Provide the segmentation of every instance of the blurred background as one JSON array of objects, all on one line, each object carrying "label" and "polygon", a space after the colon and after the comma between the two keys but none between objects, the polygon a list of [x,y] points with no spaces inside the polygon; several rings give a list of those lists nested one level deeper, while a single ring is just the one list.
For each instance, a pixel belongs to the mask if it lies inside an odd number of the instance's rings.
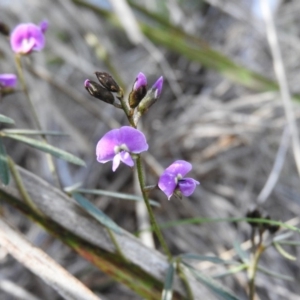
[{"label": "blurred background", "polygon": [[[130,193],[136,193],[133,174],[124,164],[113,174],[111,164],[99,165],[95,158],[95,144],[111,128],[127,124],[122,111],[91,97],[82,85],[85,79],[96,80],[95,71],[108,71],[129,94],[138,72],[146,74],[150,87],[161,74],[165,80],[162,94],[159,100],[142,119],[141,125],[150,146],[149,151],[144,157],[148,184],[155,184],[163,169],[177,159],[183,159],[192,163],[193,169],[190,176],[201,182],[194,195],[181,201],[175,198],[170,201],[159,191],[153,191],[151,198],[160,202],[161,207],[154,210],[160,223],[200,217],[213,218],[244,217],[249,209],[259,203],[272,219],[284,221],[292,220],[297,224],[300,211],[300,194],[299,177],[295,164],[285,112],[273,69],[273,61],[266,34],[265,25],[258,1],[221,0],[107,1],[58,0],[50,1],[24,0],[0,1],[0,20],[13,29],[18,23],[48,20],[45,50],[33,54],[25,60],[26,80],[44,129],[67,132],[69,137],[52,137],[50,143],[82,158],[87,164],[87,168],[74,167],[59,159],[56,163],[63,186],[69,186],[81,181],[82,187]],[[141,299],[129,289],[115,282],[11,208],[5,207],[5,216],[26,235],[30,241],[42,249],[93,290],[99,292],[103,299]],[[227,259],[234,258],[233,244],[249,240],[251,227],[245,223],[220,222],[199,225],[191,224],[174,226],[163,231],[173,254],[189,252],[217,255]],[[296,0],[264,1],[269,4],[275,21],[290,91],[294,96],[292,106],[296,119],[300,116],[299,102],[300,62],[300,2]],[[300,291],[297,263],[288,261],[271,248],[263,256],[262,265],[276,272],[293,277],[296,281],[290,282],[260,274],[256,280],[260,299],[298,299]],[[7,281],[30,292],[38,299],[61,299],[56,293],[12,258],[4,253],[0,259],[0,299],[16,299],[7,288]],[[122,227],[133,233],[139,230],[146,219],[142,208],[133,203],[98,196],[89,198]],[[7,151],[18,164],[48,181],[52,180],[43,154],[9,139],[6,143]],[[16,120],[16,128],[34,128],[23,93],[17,93],[1,99],[0,112]],[[17,73],[8,39],[2,36],[0,40],[0,73]],[[247,276],[243,273],[238,273],[221,281],[242,299],[246,299]],[[270,175],[275,176],[274,184],[265,188]],[[299,258],[299,253],[293,248],[286,248],[289,252]],[[207,275],[213,275],[215,270],[207,269]]]}]

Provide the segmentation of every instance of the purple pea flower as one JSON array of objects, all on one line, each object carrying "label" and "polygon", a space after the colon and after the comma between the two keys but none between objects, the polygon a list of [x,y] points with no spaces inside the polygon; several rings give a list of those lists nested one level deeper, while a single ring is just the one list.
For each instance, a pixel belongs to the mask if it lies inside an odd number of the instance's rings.
[{"label": "purple pea flower", "polygon": [[155,94],[154,98],[157,99],[160,95],[162,90],[163,82],[163,76],[161,76],[161,78],[160,76],[154,84],[153,84],[152,88],[155,92]]},{"label": "purple pea flower", "polygon": [[134,162],[130,154],[133,153],[137,154],[142,152],[148,150],[148,145],[145,138],[144,134],[140,131],[136,129],[129,126],[124,126],[119,129],[114,129],[106,133],[99,141],[96,147],[96,151],[97,161],[101,163],[105,163],[109,161],[113,161],[112,171],[115,171],[118,167],[121,161],[130,167],[134,167]]},{"label": "purple pea flower", "polygon": [[39,51],[43,49],[45,45],[45,39],[44,34],[48,27],[48,21],[42,21],[39,27],[32,23],[24,23],[20,24],[15,28],[11,34],[10,38],[11,48],[15,53],[26,54],[30,53],[32,51]]},{"label": "purple pea flower", "polygon": [[166,195],[169,201],[174,192],[179,190],[184,196],[190,196],[194,191],[199,182],[191,178],[182,178],[192,169],[192,165],[190,163],[183,160],[177,160],[167,168],[165,170],[159,179],[158,186]]},{"label": "purple pea flower", "polygon": [[14,74],[0,74],[0,88],[1,86],[4,87],[10,87],[12,88],[16,86],[17,82],[17,76]]}]

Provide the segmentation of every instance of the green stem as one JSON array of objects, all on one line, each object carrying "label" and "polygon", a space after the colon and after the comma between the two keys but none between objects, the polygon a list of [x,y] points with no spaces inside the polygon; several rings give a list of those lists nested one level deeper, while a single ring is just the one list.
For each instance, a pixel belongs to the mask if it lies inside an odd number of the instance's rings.
[{"label": "green stem", "polygon": [[[22,67],[21,59],[20,55],[16,54],[15,57],[16,66],[18,74],[22,87],[24,93],[26,97],[32,116],[34,120],[35,125],[38,130],[42,131],[42,127],[37,114],[33,103],[31,100],[26,83]],[[50,154],[46,154],[46,158],[50,171],[57,186],[61,188],[60,180],[59,179],[55,166],[52,156]],[[48,144],[47,140],[46,135],[41,135],[42,140],[47,144]]]},{"label": "green stem", "polygon": [[145,189],[145,184],[143,171],[141,157],[138,153],[136,161],[136,165],[140,187],[144,201],[146,205],[150,219],[151,225],[164,251],[168,257],[169,261],[173,260],[172,259],[172,255],[164,239],[160,229],[156,221],[154,214],[150,205],[149,199],[147,193],[144,189]]},{"label": "green stem", "polygon": [[266,249],[264,245],[263,244],[259,244],[257,248],[252,259],[248,268],[248,272],[249,294],[249,300],[254,300],[255,294],[255,278],[258,264],[260,257],[265,250]]},{"label": "green stem", "polygon": [[113,243],[116,249],[116,253],[125,261],[128,261],[124,254],[123,253],[112,231],[108,228],[106,228],[111,239],[111,240]]},{"label": "green stem", "polygon": [[27,192],[24,186],[20,175],[12,159],[8,156],[7,155],[8,166],[9,164],[10,171],[15,181],[17,187],[25,203],[36,213],[40,216],[44,216],[44,215],[35,204]]}]

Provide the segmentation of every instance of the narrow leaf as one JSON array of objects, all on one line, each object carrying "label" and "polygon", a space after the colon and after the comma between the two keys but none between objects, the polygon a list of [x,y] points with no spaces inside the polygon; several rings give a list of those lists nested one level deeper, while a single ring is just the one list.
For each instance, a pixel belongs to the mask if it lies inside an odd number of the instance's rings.
[{"label": "narrow leaf", "polygon": [[257,269],[261,272],[265,274],[276,278],[285,280],[290,281],[294,281],[294,278],[287,275],[280,274],[275,272],[273,272],[260,266],[258,266]]},{"label": "narrow leaf", "polygon": [[122,229],[110,218],[108,216],[95,206],[79,193],[73,193],[72,195],[75,200],[86,212],[92,216],[103,225],[108,228],[114,231],[115,233],[120,234],[122,233]]},{"label": "narrow leaf", "polygon": [[239,266],[232,268],[231,268],[228,270],[222,273],[214,275],[213,278],[220,278],[230,275],[240,272],[247,269],[248,268],[248,264],[240,264]]},{"label": "narrow leaf", "polygon": [[61,136],[68,136],[68,134],[62,132],[52,131],[30,130],[32,129],[6,129],[2,131],[7,134],[24,135],[44,135]]},{"label": "narrow leaf", "polygon": [[173,292],[173,284],[175,267],[175,263],[173,262],[174,263],[170,263],[165,279],[164,286],[161,299],[164,300],[172,300]]},{"label": "narrow leaf", "polygon": [[[108,191],[104,190],[96,189],[85,189],[79,188],[74,191],[81,193],[99,195],[111,197],[121,199],[133,201],[143,201],[143,199],[142,197],[130,194],[121,193]],[[161,207],[159,206],[161,205],[157,202],[153,200],[150,200],[150,204],[153,206]]]},{"label": "narrow leaf", "polygon": [[4,115],[0,114],[0,122],[3,123],[13,124],[15,123],[14,120]]},{"label": "narrow leaf", "polygon": [[85,166],[85,162],[79,158],[67,152],[55,147],[38,140],[37,140],[23,136],[14,134],[7,133],[6,132],[5,137],[11,138],[22,142],[28,145],[50,154],[56,157],[67,161],[74,164],[82,166]]},{"label": "narrow leaf", "polygon": [[296,257],[292,255],[287,252],[281,247],[279,243],[273,242],[273,244],[278,252],[284,257],[287,259],[294,261],[297,259]]},{"label": "narrow leaf", "polygon": [[9,168],[7,160],[7,156],[5,148],[1,137],[0,139],[0,176],[1,182],[5,185],[7,185],[9,182]]},{"label": "narrow leaf", "polygon": [[206,286],[210,289],[216,294],[222,297],[223,299],[228,300],[238,300],[238,298],[230,291],[218,282],[211,278],[202,274],[199,270],[194,269],[194,268],[187,264],[183,263],[190,271],[197,280]]},{"label": "narrow leaf", "polygon": [[250,260],[249,259],[247,252],[244,251],[241,247],[239,242],[238,241],[234,241],[234,248],[237,254],[244,263],[246,263]]},{"label": "narrow leaf", "polygon": [[217,264],[237,264],[237,262],[233,261],[227,261],[215,256],[208,256],[195,254],[191,253],[186,253],[188,254],[183,254],[179,256],[183,259],[197,260],[202,261],[208,261]]},{"label": "narrow leaf", "polygon": [[285,241],[280,241],[276,243],[283,245],[296,246],[300,246],[300,242],[298,241],[287,240]]}]

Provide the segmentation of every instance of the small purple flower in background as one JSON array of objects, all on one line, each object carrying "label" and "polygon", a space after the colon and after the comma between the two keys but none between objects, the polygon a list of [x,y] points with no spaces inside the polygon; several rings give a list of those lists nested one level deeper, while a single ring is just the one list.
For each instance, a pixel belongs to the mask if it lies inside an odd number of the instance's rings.
[{"label": "small purple flower in background", "polygon": [[0,87],[11,87],[11,88],[16,86],[17,82],[17,76],[14,74],[0,74]]},{"label": "small purple flower in background", "polygon": [[106,133],[99,141],[96,147],[96,151],[97,161],[101,163],[105,163],[109,161],[113,161],[112,171],[115,171],[118,167],[121,161],[130,167],[134,167],[134,162],[130,154],[133,153],[137,154],[148,150],[148,145],[145,137],[143,133],[136,129],[132,127],[128,126],[124,126],[119,129],[114,129]]},{"label": "small purple flower in background", "polygon": [[32,23],[26,23],[20,24],[15,28],[11,34],[10,38],[11,48],[15,53],[26,54],[30,53],[32,51],[39,51],[43,49],[45,45],[45,39],[44,34],[48,27],[48,21],[42,21],[39,26]]},{"label": "small purple flower in background", "polygon": [[185,196],[190,196],[194,191],[199,182],[191,178],[183,178],[192,168],[191,164],[183,160],[177,160],[167,168],[165,170],[159,179],[158,186],[161,190],[165,193],[169,201],[173,193],[178,190]]}]

